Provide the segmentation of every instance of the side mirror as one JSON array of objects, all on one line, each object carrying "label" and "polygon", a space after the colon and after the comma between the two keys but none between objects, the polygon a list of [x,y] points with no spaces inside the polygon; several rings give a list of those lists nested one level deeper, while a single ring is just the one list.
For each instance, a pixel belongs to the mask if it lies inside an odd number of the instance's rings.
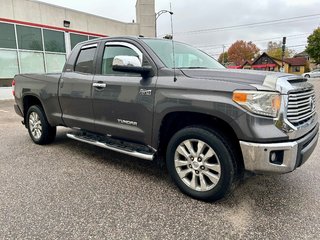
[{"label": "side mirror", "polygon": [[124,72],[135,73],[139,73],[143,76],[141,77],[149,77],[152,71],[152,67],[151,66],[147,66],[143,67],[141,62],[139,58],[135,56],[127,56],[121,55],[119,56],[115,56],[113,60],[112,67],[113,70],[115,71]]}]

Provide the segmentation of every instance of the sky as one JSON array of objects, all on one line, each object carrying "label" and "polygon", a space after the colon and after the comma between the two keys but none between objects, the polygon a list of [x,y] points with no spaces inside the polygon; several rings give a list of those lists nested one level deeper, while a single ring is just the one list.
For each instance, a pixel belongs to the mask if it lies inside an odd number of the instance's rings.
[{"label": "sky", "polygon": [[[307,38],[316,28],[320,26],[320,0],[262,0],[258,1],[250,0],[241,0],[241,1],[229,0],[155,0],[156,7],[155,8],[156,12],[163,10],[170,10],[170,2],[173,13],[173,19],[174,39],[178,41],[186,42],[203,50],[217,58],[225,45],[225,51],[233,43],[238,40],[251,41],[259,47],[262,52],[266,50],[268,41],[281,41],[283,36],[287,36],[287,46],[298,53],[304,50],[307,42]],[[105,17],[127,22],[132,22],[135,18],[135,8],[136,0],[119,0],[115,1],[107,0],[40,0],[48,3],[82,11]],[[162,14],[157,21],[157,35],[160,37],[171,33],[170,14]],[[249,26],[242,26],[250,24]]]}]

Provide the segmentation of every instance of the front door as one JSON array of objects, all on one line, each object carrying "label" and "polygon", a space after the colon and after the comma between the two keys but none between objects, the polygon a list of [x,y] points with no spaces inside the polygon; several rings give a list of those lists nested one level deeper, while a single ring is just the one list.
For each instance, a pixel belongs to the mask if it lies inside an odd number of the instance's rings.
[{"label": "front door", "polygon": [[122,42],[107,42],[104,47],[101,65],[101,74],[95,75],[93,82],[93,108],[95,119],[95,131],[107,135],[122,139],[139,143],[147,144],[151,142],[153,111],[156,77],[142,78],[140,74],[132,73],[117,72],[112,70],[112,64],[114,56],[135,56],[139,57],[140,61],[146,63],[146,59],[142,52],[137,47],[130,43]]}]

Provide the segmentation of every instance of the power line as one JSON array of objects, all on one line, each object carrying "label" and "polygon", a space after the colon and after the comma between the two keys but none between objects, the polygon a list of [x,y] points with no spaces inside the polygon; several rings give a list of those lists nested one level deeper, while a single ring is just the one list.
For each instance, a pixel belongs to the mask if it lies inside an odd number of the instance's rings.
[{"label": "power line", "polygon": [[300,21],[301,19],[308,20],[303,18],[314,18],[320,16],[320,14],[310,14],[312,15],[307,15],[294,17],[278,19],[274,20],[263,21],[259,22],[251,23],[236,25],[220,27],[211,28],[195,30],[191,31],[181,32],[175,33],[176,35],[193,34],[207,32],[217,31],[228,30],[236,28],[252,27],[271,24],[293,22]]},{"label": "power line", "polygon": [[[297,44],[299,45],[294,45],[286,46],[286,48],[296,49],[301,48],[306,46],[306,44]],[[213,55],[218,56],[222,53],[220,52],[214,52],[209,54]],[[269,49],[261,49],[260,51],[264,52],[268,50]],[[209,50],[204,51],[208,53],[211,51]]]},{"label": "power line", "polygon": [[[197,47],[202,49],[205,48],[218,49],[218,45],[220,49],[222,45],[229,46],[233,44],[234,43],[219,43],[221,44],[207,45],[194,45]],[[278,39],[282,39],[283,36],[279,36],[279,37],[268,38],[262,39],[250,40],[250,42],[257,42],[268,41]],[[287,38],[295,38],[305,36],[311,34],[309,33],[302,33],[304,34],[287,35]],[[214,47],[217,46],[217,48],[211,48]]]}]

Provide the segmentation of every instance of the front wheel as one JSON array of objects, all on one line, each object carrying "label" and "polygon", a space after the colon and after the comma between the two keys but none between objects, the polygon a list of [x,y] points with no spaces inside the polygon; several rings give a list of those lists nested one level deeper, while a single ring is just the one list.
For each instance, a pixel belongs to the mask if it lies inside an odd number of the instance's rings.
[{"label": "front wheel", "polygon": [[166,159],[168,170],[174,182],[182,192],[196,199],[207,201],[214,201],[222,198],[231,191],[236,176],[236,163],[235,158],[227,141],[219,134],[213,130],[200,127],[187,127],[177,132],[171,139],[168,145],[167,150]]},{"label": "front wheel", "polygon": [[56,135],[56,127],[52,127],[48,122],[46,118],[45,114],[43,110],[40,106],[34,105],[29,108],[27,112],[26,124],[28,129],[29,134],[32,140],[37,144],[42,145],[51,143],[54,139]]},{"label": "front wheel", "polygon": [[308,74],[305,75],[306,78],[310,78],[310,75]]}]

